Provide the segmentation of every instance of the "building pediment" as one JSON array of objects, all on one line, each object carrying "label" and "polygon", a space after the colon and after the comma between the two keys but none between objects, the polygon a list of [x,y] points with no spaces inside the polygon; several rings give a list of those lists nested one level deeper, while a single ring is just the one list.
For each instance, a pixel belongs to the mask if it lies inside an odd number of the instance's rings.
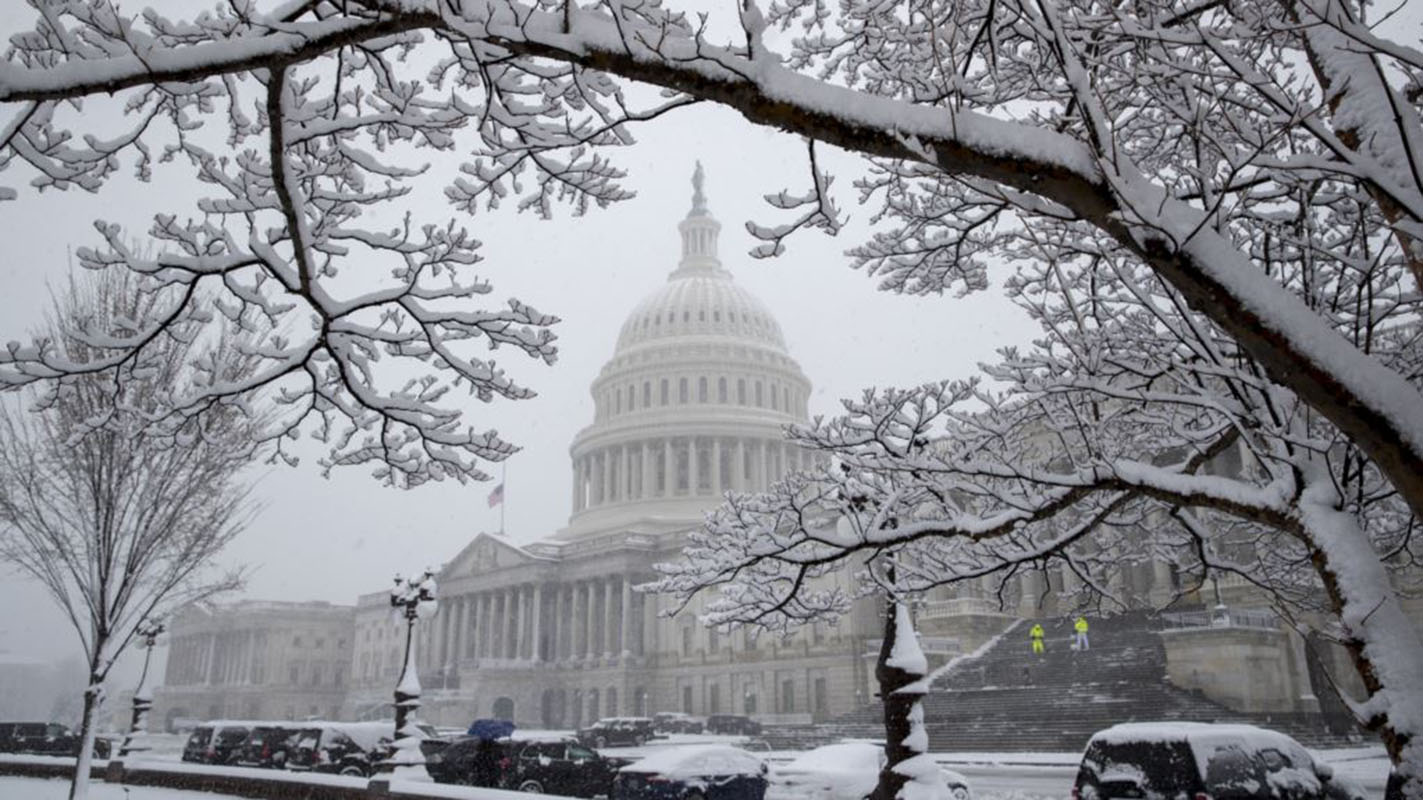
[{"label": "building pediment", "polygon": [[501,538],[485,533],[479,534],[442,569],[439,577],[442,582],[460,578],[486,574],[525,564],[540,563],[547,560],[533,555]]}]

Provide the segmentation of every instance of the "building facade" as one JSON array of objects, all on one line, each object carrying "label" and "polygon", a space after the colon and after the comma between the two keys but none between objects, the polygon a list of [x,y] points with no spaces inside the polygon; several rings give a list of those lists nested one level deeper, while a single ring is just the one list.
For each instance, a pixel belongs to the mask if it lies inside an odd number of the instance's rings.
[{"label": "building facade", "polygon": [[166,730],[173,730],[194,719],[273,719],[338,718],[346,697],[352,649],[354,608],[322,602],[241,601],[225,605],[195,605],[180,613],[171,626],[163,686],[155,690],[152,720]]}]

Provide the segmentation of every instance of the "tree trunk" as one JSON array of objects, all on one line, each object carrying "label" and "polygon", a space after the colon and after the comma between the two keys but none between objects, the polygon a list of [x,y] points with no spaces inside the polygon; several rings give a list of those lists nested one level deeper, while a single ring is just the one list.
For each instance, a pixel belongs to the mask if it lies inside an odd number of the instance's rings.
[{"label": "tree trunk", "polygon": [[[879,775],[879,780],[869,800],[896,800],[908,777],[895,771],[897,765],[918,754],[908,744],[912,728],[910,715],[915,705],[922,697],[922,693],[902,693],[897,691],[923,679],[923,675],[910,672],[890,663],[896,639],[900,632],[898,622],[899,602],[892,597],[887,597],[883,636],[875,670],[883,705],[883,714],[886,742],[885,748],[887,760]],[[912,629],[904,633],[914,636]]]},{"label": "tree trunk", "polygon": [[1300,498],[1299,511],[1312,541],[1311,560],[1344,631],[1344,644],[1369,695],[1363,703],[1352,704],[1368,729],[1378,733],[1401,780],[1391,781],[1388,800],[1423,800],[1423,638],[1403,608],[1388,573],[1368,537],[1349,513],[1335,509],[1337,494],[1324,476],[1316,476]]},{"label": "tree trunk", "polygon": [[79,751],[76,755],[76,765],[68,796],[69,800],[85,800],[88,795],[93,748],[96,735],[95,726],[95,718],[100,704],[103,678],[90,668],[89,682],[84,691],[84,701],[79,733]]}]

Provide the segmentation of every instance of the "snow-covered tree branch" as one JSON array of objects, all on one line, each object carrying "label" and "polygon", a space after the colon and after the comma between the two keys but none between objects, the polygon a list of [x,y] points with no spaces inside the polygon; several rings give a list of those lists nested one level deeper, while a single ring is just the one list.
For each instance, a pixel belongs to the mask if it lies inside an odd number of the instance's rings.
[{"label": "snow-covered tree branch", "polygon": [[[852,4],[835,13],[816,3],[749,4],[739,13],[737,42],[711,42],[704,26],[651,2],[605,6],[495,0],[320,0],[268,6],[248,1],[178,22],[150,14],[129,20],[107,5],[48,7],[33,32],[17,36],[0,73],[0,100],[9,110],[0,133],[4,164],[28,163],[40,185],[97,189],[128,152],[144,175],[154,159],[186,159],[217,194],[202,204],[202,223],[161,215],[153,231],[177,254],[131,265],[179,282],[222,284],[230,313],[303,324],[260,350],[270,363],[252,385],[204,387],[193,400],[285,380],[294,425],[311,415],[333,443],[332,463],[385,460],[393,480],[481,474],[475,462],[509,452],[498,437],[461,430],[459,409],[438,402],[448,388],[468,387],[484,398],[527,394],[492,362],[454,351],[449,342],[476,338],[551,359],[550,318],[514,300],[505,311],[438,313],[432,307],[490,291],[468,276],[475,240],[452,223],[412,220],[391,232],[353,228],[357,215],[400,198],[413,148],[453,149],[458,128],[469,128],[478,148],[446,193],[465,210],[518,195],[523,206],[545,213],[559,199],[582,208],[627,197],[601,149],[631,142],[628,125],[700,99],[729,105],[751,120],[874,158],[883,172],[860,185],[886,228],[856,253],[893,288],[925,292],[981,289],[986,257],[1006,234],[1047,220],[1100,235],[1103,246],[1146,265],[1241,346],[1267,377],[1288,388],[1350,438],[1417,513],[1423,510],[1423,401],[1414,380],[1340,335],[1329,315],[1264,268],[1275,247],[1327,248],[1305,218],[1320,181],[1359,188],[1395,242],[1368,255],[1373,268],[1404,275],[1415,268],[1423,200],[1415,156],[1421,138],[1412,94],[1388,78],[1413,81],[1418,51],[1378,36],[1346,0],[1180,5],[1162,0],[1126,9],[1087,2],[928,3],[906,11]],[[131,123],[110,134],[85,134],[70,105],[91,94],[124,95]],[[339,263],[391,263],[396,281],[387,291],[343,296],[325,288]],[[814,167],[812,211],[791,224],[758,226],[775,248],[794,226],[836,227],[828,180]],[[430,363],[441,374],[390,392],[372,362],[381,353]],[[667,105],[632,109],[614,75],[673,91]],[[65,369],[24,348],[7,356],[13,381]],[[231,158],[201,146],[196,131],[209,122],[224,126]],[[112,247],[90,263],[133,262]]]}]

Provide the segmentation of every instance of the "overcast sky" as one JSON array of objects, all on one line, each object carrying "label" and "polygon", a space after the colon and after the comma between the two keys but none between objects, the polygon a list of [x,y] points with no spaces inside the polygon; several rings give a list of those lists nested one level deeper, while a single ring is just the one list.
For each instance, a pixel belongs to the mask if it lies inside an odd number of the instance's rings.
[{"label": "overcast sky", "polygon": [[[836,239],[817,232],[797,235],[781,258],[758,262],[745,255],[754,243],[744,229],[744,221],[783,222],[760,199],[785,187],[798,191],[809,183],[804,146],[800,139],[751,126],[735,113],[700,105],[633,130],[639,144],[610,154],[626,170],[635,199],[573,219],[562,207],[552,222],[508,209],[461,219],[484,243],[482,275],[495,285],[483,303],[500,305],[510,295],[558,317],[559,361],[550,368],[504,349],[500,363],[511,375],[540,394],[533,400],[485,405],[469,398],[466,419],[477,427],[492,427],[523,449],[507,462],[506,527],[510,540],[527,542],[548,536],[567,523],[571,490],[568,445],[593,416],[588,386],[611,354],[623,319],[642,297],[658,289],[677,262],[680,247],[675,225],[689,209],[694,160],[706,166],[708,206],[724,226],[720,248],[725,266],[777,315],[790,349],[813,384],[812,414],[834,414],[840,400],[870,386],[901,385],[968,375],[999,346],[1024,342],[1034,331],[1001,294],[1002,272],[994,275],[992,289],[966,299],[897,297],[876,291],[873,280],[850,269],[843,251],[863,240],[869,211],[856,206],[851,183],[858,161],[829,153],[828,160],[837,175],[836,198],[852,222]],[[225,557],[253,569],[244,597],[353,603],[357,594],[385,589],[393,573],[440,565],[479,532],[498,530],[501,510],[485,503],[492,485],[440,484],[407,491],[384,488],[360,467],[322,479],[311,449],[301,466],[253,469],[263,510]],[[150,185],[135,182],[126,172],[96,196],[77,191],[34,193],[17,170],[0,174],[0,184],[18,188],[20,199],[0,205],[0,231],[6,243],[0,263],[0,341],[25,338],[38,320],[50,283],[64,276],[69,249],[98,243],[91,223],[96,217],[144,228],[155,211],[187,211],[179,201],[185,168],[166,167]],[[0,649],[58,657],[75,651],[74,638],[37,588],[9,572],[0,581],[0,604],[27,609],[0,622]],[[433,190],[407,199],[416,219],[445,220],[453,214],[441,193]],[[0,29],[16,28],[13,6],[5,2]]]}]

